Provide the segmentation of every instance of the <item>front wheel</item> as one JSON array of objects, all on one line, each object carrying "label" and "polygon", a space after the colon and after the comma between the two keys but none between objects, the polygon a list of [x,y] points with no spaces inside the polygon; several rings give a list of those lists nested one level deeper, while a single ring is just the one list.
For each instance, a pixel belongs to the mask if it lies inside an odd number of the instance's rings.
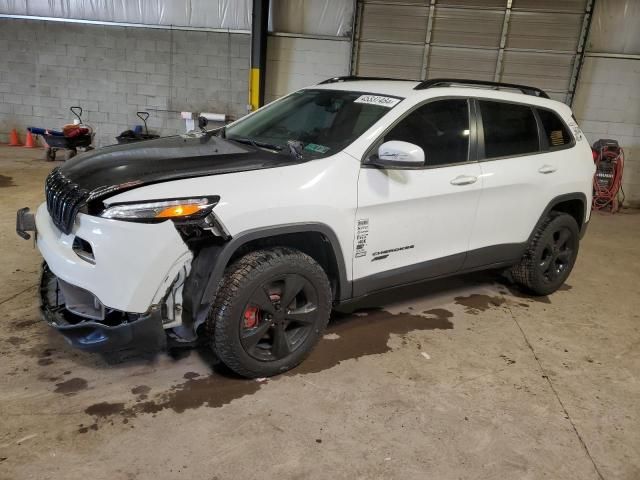
[{"label": "front wheel", "polygon": [[250,378],[271,376],[287,371],[302,362],[311,351],[322,335],[327,324],[331,311],[332,295],[328,279],[322,267],[308,255],[290,248],[273,248],[248,253],[229,267],[223,279],[207,323],[208,332],[212,339],[212,346],[220,360],[237,373]]},{"label": "front wheel", "polygon": [[547,295],[556,291],[566,280],[571,272],[578,254],[579,244],[579,230],[576,220],[569,214],[554,212],[537,228],[531,240],[527,251],[518,265],[514,266],[511,272],[514,280],[528,291],[536,295]]}]

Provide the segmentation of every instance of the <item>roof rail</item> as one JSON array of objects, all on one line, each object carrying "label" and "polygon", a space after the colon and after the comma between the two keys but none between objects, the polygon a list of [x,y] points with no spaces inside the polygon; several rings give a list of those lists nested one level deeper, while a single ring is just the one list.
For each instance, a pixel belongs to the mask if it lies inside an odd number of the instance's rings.
[{"label": "roof rail", "polygon": [[362,76],[364,77],[356,76],[341,76],[337,77],[333,77],[318,83],[318,85],[336,83],[340,82],[353,81],[365,81],[369,80],[378,81],[412,81],[419,82],[419,80],[411,80],[394,78],[380,77],[370,77]]},{"label": "roof rail", "polygon": [[477,80],[460,79],[434,78],[429,80],[423,81],[413,89],[416,90],[422,90],[437,87],[450,87],[455,85],[489,87],[494,89],[505,88],[509,88],[519,90],[524,94],[545,98],[550,98],[546,92],[536,87],[507,83]]}]

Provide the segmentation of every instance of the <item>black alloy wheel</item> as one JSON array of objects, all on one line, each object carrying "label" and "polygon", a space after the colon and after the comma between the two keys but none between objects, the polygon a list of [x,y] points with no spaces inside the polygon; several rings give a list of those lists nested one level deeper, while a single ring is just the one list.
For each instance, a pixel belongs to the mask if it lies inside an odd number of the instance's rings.
[{"label": "black alloy wheel", "polygon": [[241,257],[228,267],[222,280],[207,322],[207,330],[212,342],[212,347],[220,360],[236,373],[250,378],[271,376],[287,371],[302,362],[322,336],[329,319],[333,298],[331,287],[325,271],[312,257],[300,251],[285,247],[274,247],[250,252]]},{"label": "black alloy wheel", "polygon": [[240,340],[243,347],[250,356],[260,361],[270,361],[283,359],[295,352],[302,345],[314,328],[319,312],[317,304],[318,294],[314,286],[301,275],[291,273],[272,279],[255,289],[246,305],[241,320],[241,329]]},{"label": "black alloy wheel", "polygon": [[539,267],[544,279],[548,282],[553,282],[566,271],[570,264],[573,257],[575,239],[572,236],[572,232],[566,227],[559,227],[551,234],[543,248]]},{"label": "black alloy wheel", "polygon": [[564,212],[551,212],[547,218],[537,227],[533,234],[526,251],[519,263],[512,268],[511,273],[515,282],[534,295],[548,295],[554,292],[565,282],[572,270],[576,260],[579,248],[579,228],[575,218]]}]

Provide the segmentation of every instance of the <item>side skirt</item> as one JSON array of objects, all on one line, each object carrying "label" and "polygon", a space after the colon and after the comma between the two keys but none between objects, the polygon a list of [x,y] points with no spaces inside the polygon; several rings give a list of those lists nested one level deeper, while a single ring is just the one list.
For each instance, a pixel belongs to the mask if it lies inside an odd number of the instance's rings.
[{"label": "side skirt", "polygon": [[334,306],[338,307],[344,307],[368,296],[392,289],[424,282],[477,271],[509,267],[519,262],[526,249],[527,243],[509,244],[480,248],[466,253],[453,255],[416,264],[361,278],[353,281],[353,297],[340,302]]},{"label": "side skirt", "polygon": [[484,247],[467,252],[467,257],[463,266],[464,269],[472,269],[481,268],[498,263],[508,263],[515,264],[520,260],[526,251],[528,243],[523,243],[503,244],[495,246]]},{"label": "side skirt", "polygon": [[396,286],[409,284],[419,282],[427,279],[440,277],[454,274],[462,268],[466,256],[465,252],[445,257],[440,258],[381,272],[358,279],[353,281],[353,297],[358,297]]}]

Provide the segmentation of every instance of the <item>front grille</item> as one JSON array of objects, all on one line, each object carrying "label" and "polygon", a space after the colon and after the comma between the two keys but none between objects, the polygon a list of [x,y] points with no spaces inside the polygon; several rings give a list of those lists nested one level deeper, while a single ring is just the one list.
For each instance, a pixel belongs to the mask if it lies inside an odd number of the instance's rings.
[{"label": "front grille", "polygon": [[75,218],[80,208],[84,205],[89,193],[68,179],[61,173],[59,168],[55,168],[48,176],[45,185],[45,193],[48,211],[54,223],[63,233],[67,234],[71,233]]}]

